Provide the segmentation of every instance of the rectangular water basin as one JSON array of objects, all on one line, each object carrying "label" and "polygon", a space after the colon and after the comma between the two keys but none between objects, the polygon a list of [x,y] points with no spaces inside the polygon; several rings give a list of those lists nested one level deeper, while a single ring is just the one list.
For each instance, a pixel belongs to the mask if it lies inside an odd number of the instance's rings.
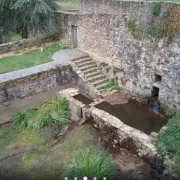
[{"label": "rectangular water basin", "polygon": [[157,132],[167,123],[167,119],[164,115],[160,114],[156,114],[151,111],[146,104],[142,104],[136,101],[132,100],[131,99],[128,103],[124,104],[111,105],[111,104],[107,102],[103,102],[95,106],[97,108],[103,110],[116,117],[126,124],[127,125],[128,125],[139,130],[140,130],[149,135],[152,132]]}]

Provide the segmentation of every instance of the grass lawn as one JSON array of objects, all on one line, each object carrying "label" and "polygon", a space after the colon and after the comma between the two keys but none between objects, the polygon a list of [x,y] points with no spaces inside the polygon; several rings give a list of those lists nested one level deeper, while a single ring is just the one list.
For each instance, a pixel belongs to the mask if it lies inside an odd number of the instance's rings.
[{"label": "grass lawn", "polygon": [[180,2],[180,0],[152,0],[155,2]]},{"label": "grass lawn", "polygon": [[61,49],[61,47],[57,44],[56,44],[49,46],[45,47],[43,52],[42,52],[39,50],[33,50],[25,53],[21,55],[13,56],[11,56],[0,58],[0,74],[25,68],[29,67],[34,66],[52,61],[52,55],[57,51]]},{"label": "grass lawn", "polygon": [[56,2],[61,6],[62,10],[67,10],[78,9],[79,4],[79,0],[57,0]]},{"label": "grass lawn", "polygon": [[[89,124],[78,126],[68,120],[69,123],[64,122],[64,118],[68,118],[67,111],[67,103],[64,99],[60,101],[48,101],[41,103],[37,106],[18,113],[14,116],[15,120],[13,123],[0,126],[0,180],[11,179],[24,179],[28,180],[35,179],[64,179],[65,172],[69,173],[67,166],[70,168],[72,158],[77,151],[86,149],[87,148],[93,152],[99,152],[100,148],[98,141],[98,135],[95,129]],[[32,128],[38,125],[39,128]],[[58,120],[57,124],[54,120]]]},{"label": "grass lawn", "polygon": [[[89,148],[96,151],[98,147],[96,132],[90,125],[77,126],[61,139],[58,144],[50,147],[46,146],[53,140],[52,138],[55,131],[53,129],[45,128],[39,131],[34,131],[26,129],[23,129],[13,124],[7,124],[0,128],[0,159],[4,156],[8,155],[8,152],[13,152],[19,149],[33,148],[35,150],[22,153],[13,157],[10,157],[0,162],[0,179],[3,180],[13,178],[23,179],[25,176],[27,180],[36,179],[64,179],[64,171],[69,163],[71,162],[71,156],[76,152],[84,149],[88,147]],[[40,149],[39,147],[45,147],[44,149]]]}]

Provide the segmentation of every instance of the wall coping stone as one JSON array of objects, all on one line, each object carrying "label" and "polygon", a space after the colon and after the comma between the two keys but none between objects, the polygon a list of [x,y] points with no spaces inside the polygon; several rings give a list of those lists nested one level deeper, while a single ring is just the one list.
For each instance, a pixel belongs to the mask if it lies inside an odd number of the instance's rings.
[{"label": "wall coping stone", "polygon": [[63,65],[57,61],[54,61],[47,63],[31,67],[22,69],[15,71],[9,72],[4,74],[0,74],[0,83],[4,83],[9,81],[18,79],[26,77],[31,75],[36,74],[54,69],[61,68],[66,66],[70,66],[70,64],[68,63],[65,65]]}]

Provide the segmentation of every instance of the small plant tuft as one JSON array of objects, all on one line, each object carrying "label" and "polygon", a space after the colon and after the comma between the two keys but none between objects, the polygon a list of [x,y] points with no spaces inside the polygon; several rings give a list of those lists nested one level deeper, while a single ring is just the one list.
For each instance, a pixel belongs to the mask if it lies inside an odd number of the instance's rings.
[{"label": "small plant tuft", "polygon": [[134,38],[138,39],[142,38],[143,34],[143,32],[141,28],[137,26],[136,20],[134,18],[130,18],[128,22],[128,28],[133,36]]},{"label": "small plant tuft", "polygon": [[38,130],[44,126],[48,125],[50,123],[52,124],[61,126],[69,122],[69,118],[68,103],[66,99],[62,99],[64,100],[55,100],[42,102],[38,107],[28,109],[23,112],[17,113],[14,118],[15,119],[14,123],[19,124],[21,128],[25,128],[29,129]]},{"label": "small plant tuft", "polygon": [[112,80],[104,86],[104,89],[109,90],[107,89],[115,90],[119,90],[120,92],[121,88]]},{"label": "small plant tuft", "polygon": [[98,179],[103,179],[103,177],[105,177],[109,180],[115,179],[114,178],[115,174],[112,157],[110,156],[109,156],[103,152],[98,152],[90,151],[90,149],[87,149],[79,151],[72,156],[72,163],[67,166],[66,173],[65,173],[68,178],[72,178],[76,177],[79,179],[83,179],[84,176],[88,177],[88,179],[92,179],[95,177]]},{"label": "small plant tuft", "polygon": [[159,16],[161,12],[162,2],[155,2],[153,3],[152,12],[154,16]]}]

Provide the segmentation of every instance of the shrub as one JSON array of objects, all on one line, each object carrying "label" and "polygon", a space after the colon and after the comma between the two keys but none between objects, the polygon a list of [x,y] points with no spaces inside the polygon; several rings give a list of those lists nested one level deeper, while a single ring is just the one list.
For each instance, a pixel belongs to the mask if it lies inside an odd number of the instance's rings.
[{"label": "shrub", "polygon": [[158,139],[157,146],[160,151],[164,157],[165,159],[169,161],[170,159],[173,160],[174,164],[170,169],[171,172],[170,173],[172,176],[177,177],[177,175],[180,179],[180,118],[176,118],[174,119],[170,119],[167,125],[167,129],[161,134],[160,135]]},{"label": "shrub", "polygon": [[61,49],[69,49],[67,48],[73,49],[75,47],[71,40],[67,38],[65,39],[63,39],[59,41],[59,46],[60,44]]},{"label": "shrub", "polygon": [[103,152],[93,152],[88,149],[86,149],[78,152],[72,156],[72,164],[68,165],[66,171],[66,176],[73,179],[75,177],[77,177],[79,179],[83,179],[84,176],[88,177],[88,179],[92,179],[95,177],[97,177],[97,179],[103,179],[103,177],[105,177],[109,180],[115,179],[114,178],[115,174],[113,164],[112,157],[107,155]]},{"label": "shrub", "polygon": [[69,120],[68,104],[67,100],[64,99],[59,101],[55,100],[42,102],[38,107],[28,109],[23,112],[17,113],[14,118],[15,120],[14,122],[20,125],[20,127],[25,128],[37,130],[46,125],[50,123],[61,126],[67,123]]},{"label": "shrub", "polygon": [[154,4],[153,2],[152,12],[154,16],[159,16],[161,12],[162,2],[155,2]]}]

